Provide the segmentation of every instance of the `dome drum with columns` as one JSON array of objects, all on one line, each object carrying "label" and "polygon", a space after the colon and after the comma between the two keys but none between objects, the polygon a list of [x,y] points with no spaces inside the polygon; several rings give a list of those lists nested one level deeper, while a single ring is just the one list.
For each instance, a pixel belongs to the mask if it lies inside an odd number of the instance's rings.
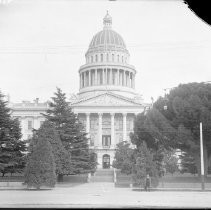
[{"label": "dome drum with columns", "polygon": [[71,98],[71,106],[73,111],[78,115],[79,119],[83,124],[86,132],[90,141],[90,147],[94,149],[97,155],[98,163],[99,163],[98,168],[107,168],[111,166],[114,157],[116,146],[120,141],[130,141],[129,133],[133,131],[133,127],[134,117],[139,113],[143,112],[147,105],[143,103],[141,95],[137,94],[135,90],[135,78],[136,72],[135,67],[129,64],[129,58],[130,56],[123,39],[119,34],[112,29],[112,17],[107,13],[103,20],[104,25],[103,30],[97,33],[92,39],[88,49],[85,55],[86,59],[86,64],[81,66],[79,70],[80,82],[80,86],[79,93]]}]

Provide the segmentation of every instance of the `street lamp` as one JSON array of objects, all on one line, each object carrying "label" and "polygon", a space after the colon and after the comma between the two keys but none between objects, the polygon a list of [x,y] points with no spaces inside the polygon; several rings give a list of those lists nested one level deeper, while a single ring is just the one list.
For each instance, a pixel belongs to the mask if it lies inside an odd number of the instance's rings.
[{"label": "street lamp", "polygon": [[203,139],[202,126],[202,122],[200,122],[200,152],[201,166],[201,189],[204,190],[205,188],[204,171],[204,162],[203,147]]}]

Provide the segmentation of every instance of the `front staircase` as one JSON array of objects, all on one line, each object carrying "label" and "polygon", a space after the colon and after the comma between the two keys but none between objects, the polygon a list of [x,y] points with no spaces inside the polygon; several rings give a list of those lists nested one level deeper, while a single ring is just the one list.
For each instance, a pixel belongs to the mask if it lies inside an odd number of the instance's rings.
[{"label": "front staircase", "polygon": [[97,169],[97,170],[93,176],[91,176],[90,181],[91,182],[114,182],[114,173],[113,169]]}]

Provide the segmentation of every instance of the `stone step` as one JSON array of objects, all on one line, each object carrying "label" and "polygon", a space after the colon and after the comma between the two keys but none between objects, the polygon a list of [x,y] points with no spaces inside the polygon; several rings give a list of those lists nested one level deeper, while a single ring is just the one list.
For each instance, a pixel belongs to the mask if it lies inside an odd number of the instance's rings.
[{"label": "stone step", "polygon": [[104,170],[100,169],[102,170],[98,170],[95,172],[95,176],[105,176],[103,175],[108,176],[113,176],[113,172],[114,174],[113,170],[109,169],[110,170]]},{"label": "stone step", "polygon": [[96,175],[94,176],[113,176],[113,173],[109,173],[101,172],[100,173],[98,172],[94,174]]},{"label": "stone step", "polygon": [[91,176],[90,182],[113,182],[113,180],[114,182],[113,177],[103,176],[93,176],[92,178]]}]

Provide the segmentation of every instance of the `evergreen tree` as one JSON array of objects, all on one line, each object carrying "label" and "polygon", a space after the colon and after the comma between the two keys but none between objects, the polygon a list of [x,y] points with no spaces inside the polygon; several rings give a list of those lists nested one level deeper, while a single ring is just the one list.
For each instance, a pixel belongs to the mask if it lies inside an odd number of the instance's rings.
[{"label": "evergreen tree", "polygon": [[193,157],[189,154],[184,152],[181,156],[180,154],[180,158],[182,167],[181,172],[184,173],[184,172],[194,174],[194,175],[198,173],[196,163]]},{"label": "evergreen tree", "polygon": [[[188,156],[193,158],[197,168],[198,173],[200,176],[200,138],[199,125],[201,121],[203,125],[204,156],[205,170],[205,176],[208,168],[208,163],[211,156],[211,144],[209,140],[211,137],[211,84],[205,83],[189,83],[187,84],[182,84],[177,87],[172,89],[164,98],[160,97],[154,104],[154,108],[160,111],[160,112],[168,122],[170,126],[172,126],[176,132],[171,138],[171,141],[173,148],[177,148],[188,155]],[[166,111],[163,109],[164,103],[167,107]]]},{"label": "evergreen tree", "polygon": [[40,189],[41,186],[54,187],[56,182],[56,172],[55,174],[56,169],[55,162],[51,145],[46,137],[46,134],[41,130],[42,131],[38,131],[38,132],[34,138],[35,139],[37,140],[36,144],[32,143],[33,145],[30,146],[30,151],[25,171],[25,183],[30,189],[30,187],[34,187],[38,189]]},{"label": "evergreen tree", "polygon": [[171,155],[171,156],[165,159],[164,161],[166,172],[171,173],[172,175],[176,172],[178,171],[178,158],[173,155]]},{"label": "evergreen tree", "polygon": [[140,146],[140,147],[135,150],[135,163],[133,164],[132,175],[133,181],[135,185],[139,185],[143,187],[144,187],[145,183],[145,179],[148,173],[151,178],[151,183],[153,187],[156,187],[158,184],[159,179],[158,178],[158,171],[156,165],[156,164],[153,160],[153,155],[147,147],[146,143],[144,141]]},{"label": "evergreen tree", "polygon": [[65,150],[58,133],[53,123],[49,121],[45,121],[39,130],[39,132],[41,132],[45,134],[45,137],[49,142],[51,144],[55,162],[56,166],[56,173],[58,177],[58,181],[63,181],[63,175],[67,175],[68,174],[72,171],[71,164],[71,159],[70,155],[67,150]]},{"label": "evergreen tree", "polygon": [[71,158],[72,174],[76,174],[92,172],[96,169],[96,163],[95,159],[91,150],[89,150],[88,140],[86,136],[87,135],[84,131],[84,129],[82,125],[79,121],[76,115],[72,112],[71,108],[66,100],[65,93],[62,93],[61,89],[57,88],[57,92],[55,93],[55,97],[52,97],[52,102],[49,103],[50,107],[46,114],[44,115],[48,121],[54,123],[55,127],[59,134],[61,140],[66,150],[71,154]]},{"label": "evergreen tree", "polygon": [[0,93],[0,173],[1,171],[3,177],[6,173],[11,173],[20,172],[22,171],[25,165],[25,158],[24,151],[26,151],[26,146],[25,142],[21,141],[21,131],[20,124],[18,120],[11,117],[11,111],[7,103],[4,99],[4,95]]},{"label": "evergreen tree", "polygon": [[134,161],[133,160],[133,153],[134,153],[133,149],[130,148],[130,144],[126,142],[121,142],[117,144],[117,146],[113,163],[113,167],[121,170],[121,173],[127,174],[128,175],[132,173],[132,166]]},{"label": "evergreen tree", "polygon": [[165,97],[161,97],[154,103],[152,108],[148,112],[138,116],[135,122],[134,134],[131,136],[132,142],[138,146],[142,141],[146,141],[148,147],[153,148],[157,144],[154,142],[158,142],[158,145],[163,147],[168,150],[175,149],[180,149],[181,151],[186,153],[193,158],[197,168],[198,174],[200,176],[200,138],[199,125],[201,121],[203,125],[204,158],[205,168],[205,176],[207,172],[209,160],[211,156],[211,144],[209,140],[211,137],[211,84],[205,83],[190,83],[188,84],[182,84],[172,89]]}]

